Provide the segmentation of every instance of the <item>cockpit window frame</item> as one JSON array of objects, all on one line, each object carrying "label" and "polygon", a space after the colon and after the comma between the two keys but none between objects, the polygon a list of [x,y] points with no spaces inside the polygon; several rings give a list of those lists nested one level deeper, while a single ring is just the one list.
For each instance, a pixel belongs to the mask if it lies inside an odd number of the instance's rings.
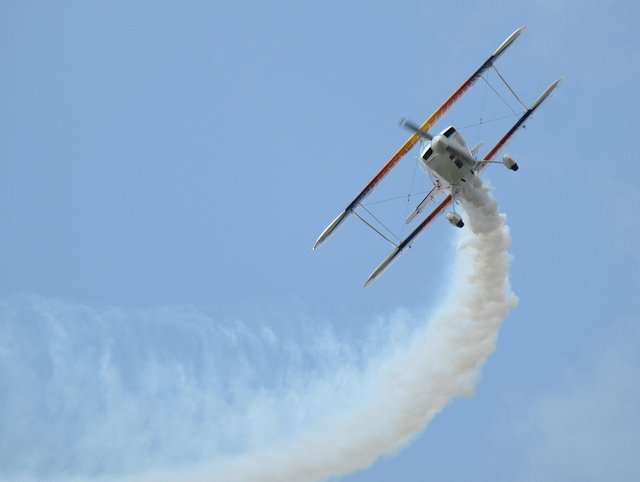
[{"label": "cockpit window frame", "polygon": [[449,127],[443,134],[445,138],[450,138],[456,131],[457,130],[453,127]]}]

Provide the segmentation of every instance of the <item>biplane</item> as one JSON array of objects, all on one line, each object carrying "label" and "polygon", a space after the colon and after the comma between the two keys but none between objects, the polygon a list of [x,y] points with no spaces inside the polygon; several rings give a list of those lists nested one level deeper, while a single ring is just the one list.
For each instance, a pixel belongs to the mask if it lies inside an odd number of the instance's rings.
[{"label": "biplane", "polygon": [[[515,41],[528,26],[525,25],[512,33],[467,80],[462,83],[420,126],[407,120],[402,120],[400,125],[412,131],[411,137],[403,144],[364,188],[328,226],[320,235],[312,248],[317,248],[353,213],[370,227],[382,235],[379,231],[357,213],[356,209],[380,182],[420,140],[425,141],[418,155],[418,161],[425,172],[430,175],[434,182],[433,187],[406,220],[407,224],[424,211],[443,192],[446,196],[420,223],[409,235],[397,244],[384,237],[396,247],[370,275],[364,286],[370,285],[415,239],[431,222],[452,205],[452,209],[445,217],[451,224],[459,228],[464,226],[463,218],[455,210],[456,197],[462,196],[461,186],[469,179],[480,174],[490,163],[501,162],[493,160],[496,155],[525,123],[534,112],[552,93],[563,80],[562,76],[549,85],[532,105],[527,108],[523,103],[524,112],[500,140],[481,159],[477,155],[482,144],[470,149],[459,130],[451,125],[433,136],[429,130],[470,88],[488,69],[495,69],[499,77],[515,97],[520,100],[515,92],[496,68],[494,63]],[[512,171],[518,171],[518,164],[512,156],[504,154],[501,163]]]}]

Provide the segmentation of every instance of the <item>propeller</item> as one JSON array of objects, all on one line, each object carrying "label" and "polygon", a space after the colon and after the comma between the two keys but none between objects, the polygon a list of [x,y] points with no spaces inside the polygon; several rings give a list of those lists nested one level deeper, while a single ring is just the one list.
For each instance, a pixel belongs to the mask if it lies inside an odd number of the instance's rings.
[{"label": "propeller", "polygon": [[425,130],[421,129],[420,126],[405,118],[400,120],[400,126],[412,131],[417,134],[421,137],[430,141],[434,138],[430,133]]},{"label": "propeller", "polygon": [[[417,134],[423,138],[431,141],[435,138],[430,133],[425,130],[421,129],[421,127],[409,120],[404,117],[400,122],[400,126],[401,126]],[[446,149],[449,153],[454,155],[460,158],[464,159],[473,165],[476,162],[475,159],[466,152],[455,145],[447,143],[446,145]]]}]

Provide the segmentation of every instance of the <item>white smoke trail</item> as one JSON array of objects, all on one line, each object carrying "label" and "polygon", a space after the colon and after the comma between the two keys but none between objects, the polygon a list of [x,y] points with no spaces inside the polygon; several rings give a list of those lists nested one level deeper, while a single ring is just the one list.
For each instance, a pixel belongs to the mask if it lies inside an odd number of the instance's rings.
[{"label": "white smoke trail", "polygon": [[366,394],[358,397],[358,401],[338,413],[331,413],[323,427],[308,431],[286,446],[260,450],[215,467],[204,467],[184,475],[154,474],[145,480],[164,481],[187,480],[196,482],[213,481],[313,481],[349,473],[370,465],[380,456],[393,451],[405,444],[455,397],[470,395],[479,375],[479,369],[494,349],[500,324],[517,302],[508,282],[509,257],[508,250],[510,239],[504,216],[499,214],[497,202],[477,178],[465,187],[463,205],[467,214],[467,228],[460,243],[454,283],[450,295],[428,323],[427,327],[414,338],[408,350],[387,363],[374,374],[366,374],[371,381]]},{"label": "white smoke trail", "polygon": [[382,327],[383,339],[379,336],[351,348],[320,328],[320,338],[311,335],[317,323],[292,339],[239,324],[227,325],[189,307],[142,310],[89,307],[35,297],[0,299],[0,385],[11,389],[0,391],[0,479],[5,480],[231,481],[256,482],[317,480],[352,472],[403,446],[455,397],[471,394],[481,365],[493,350],[499,325],[516,301],[508,285],[508,231],[492,197],[478,181],[464,189],[468,229],[463,229],[450,295],[409,340],[402,327],[406,314],[394,317]]}]

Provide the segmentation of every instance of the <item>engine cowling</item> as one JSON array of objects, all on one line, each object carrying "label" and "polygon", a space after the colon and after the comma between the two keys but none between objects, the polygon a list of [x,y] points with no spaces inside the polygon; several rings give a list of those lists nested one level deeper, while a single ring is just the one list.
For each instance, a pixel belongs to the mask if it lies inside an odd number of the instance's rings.
[{"label": "engine cowling", "polygon": [[446,219],[453,225],[459,228],[463,228],[464,224],[460,215],[454,212],[451,212],[446,215]]},{"label": "engine cowling", "polygon": [[440,135],[435,135],[431,142],[431,146],[434,152],[441,154],[446,152],[449,144],[448,140],[444,136]]},{"label": "engine cowling", "polygon": [[503,164],[509,169],[513,171],[517,171],[519,168],[518,164],[512,156],[508,154],[504,154],[506,155],[503,155],[502,160]]}]

